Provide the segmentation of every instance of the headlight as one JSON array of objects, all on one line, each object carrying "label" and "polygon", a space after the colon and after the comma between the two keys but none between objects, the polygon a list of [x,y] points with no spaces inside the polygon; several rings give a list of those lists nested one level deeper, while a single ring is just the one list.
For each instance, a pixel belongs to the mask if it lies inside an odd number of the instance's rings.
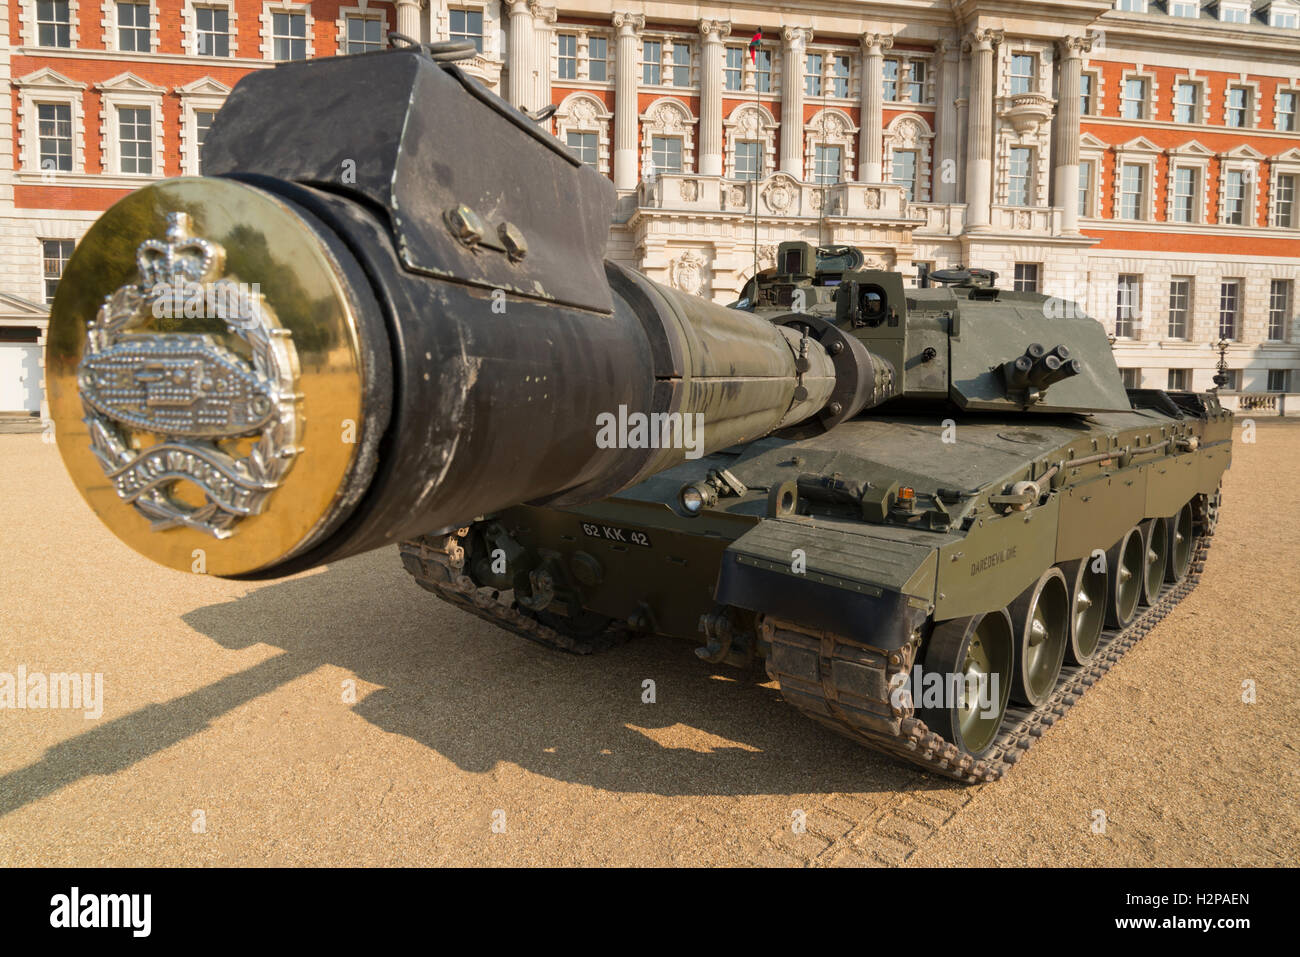
[{"label": "headlight", "polygon": [[680,497],[682,506],[687,512],[696,513],[704,506],[704,496],[700,490],[693,486],[687,486],[682,492]]},{"label": "headlight", "polygon": [[697,482],[684,485],[678,495],[680,510],[683,514],[691,516],[697,515],[701,510],[716,503],[717,499],[717,493],[713,487],[704,482]]}]

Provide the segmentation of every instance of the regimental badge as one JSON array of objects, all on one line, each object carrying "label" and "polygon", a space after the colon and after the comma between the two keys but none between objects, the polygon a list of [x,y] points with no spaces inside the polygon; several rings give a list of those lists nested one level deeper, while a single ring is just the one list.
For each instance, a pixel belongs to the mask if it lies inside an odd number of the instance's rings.
[{"label": "regimental badge", "polygon": [[[298,359],[289,331],[281,327],[259,293],[224,276],[225,250],[217,243],[191,235],[188,213],[168,213],[167,240],[148,239],[137,248],[138,282],[121,286],[106,298],[90,326],[76,377],[93,450],[119,497],[151,521],[154,532],[183,526],[202,530],[220,539],[229,537],[243,518],[260,513],[299,455],[299,418],[296,410]],[[210,334],[128,331],[152,320],[157,328],[182,317],[222,321],[227,331],[247,345],[248,358]],[[205,501],[198,507],[175,497],[180,482],[196,486]],[[153,445],[140,445],[148,437],[159,438]]]}]

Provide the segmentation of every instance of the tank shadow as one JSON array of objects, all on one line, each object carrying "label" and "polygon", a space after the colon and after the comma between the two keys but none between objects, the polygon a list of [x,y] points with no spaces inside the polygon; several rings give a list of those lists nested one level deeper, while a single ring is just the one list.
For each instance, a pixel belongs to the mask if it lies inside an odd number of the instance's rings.
[{"label": "tank shadow", "polygon": [[[327,663],[353,672],[361,682],[381,686],[359,700],[354,711],[384,730],[405,736],[444,755],[465,770],[484,773],[503,760],[555,779],[616,791],[682,795],[867,792],[896,789],[917,780],[920,773],[846,741],[794,713],[758,669],[747,673],[698,661],[687,643],[658,638],[639,639],[595,657],[571,657],[530,643],[444,603],[411,583],[390,549],[331,566],[323,572],[265,586],[236,601],[200,608],[182,616],[189,625],[229,649],[263,641],[283,649],[292,662],[284,670],[303,675]],[[646,680],[654,681],[655,703],[642,703]]]}]

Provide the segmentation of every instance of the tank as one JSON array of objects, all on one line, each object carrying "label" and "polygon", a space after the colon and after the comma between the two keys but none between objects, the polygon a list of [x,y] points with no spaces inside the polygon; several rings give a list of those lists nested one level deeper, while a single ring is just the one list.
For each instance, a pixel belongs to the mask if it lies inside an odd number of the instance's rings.
[{"label": "tank", "polygon": [[995,273],[974,268],[936,272],[937,288],[908,289],[899,273],[868,269],[855,249],[781,243],[776,273],[755,279],[731,308],[678,292],[604,258],[615,191],[528,115],[494,96],[455,65],[473,46],[444,43],[281,65],[242,79],[215,120],[202,154],[205,176],[156,182],[119,201],[92,226],[70,259],[53,305],[45,369],[59,450],[81,494],[113,533],[150,558],[179,570],[240,578],[278,577],[393,544],[416,583],[444,600],[535,642],[586,655],[647,633],[682,638],[709,667],[764,668],[789,703],[812,719],[867,746],[966,782],[994,780],[1197,583],[1217,517],[1221,477],[1231,462],[1231,418],[1212,395],[1124,389],[1102,326],[1071,302],[998,288]]}]

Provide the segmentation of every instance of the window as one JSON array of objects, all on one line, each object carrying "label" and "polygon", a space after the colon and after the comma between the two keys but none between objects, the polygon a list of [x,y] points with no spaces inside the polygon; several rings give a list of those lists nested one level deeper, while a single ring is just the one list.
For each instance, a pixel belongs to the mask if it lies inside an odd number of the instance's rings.
[{"label": "window", "polygon": [[907,91],[908,101],[915,103],[921,103],[925,101],[926,62],[918,60],[909,61]]},{"label": "window", "polygon": [[1297,93],[1293,91],[1283,91],[1278,94],[1276,116],[1276,128],[1281,131],[1288,131],[1293,132],[1297,131]]},{"label": "window", "polygon": [[1078,216],[1083,217],[1091,215],[1091,188],[1093,177],[1093,160],[1081,160],[1079,164],[1079,205]]},{"label": "window", "polygon": [[815,150],[815,159],[814,182],[823,185],[829,185],[839,182],[842,164],[842,147],[836,146],[816,145]]},{"label": "window", "polygon": [[1275,181],[1275,225],[1284,228],[1293,228],[1297,227],[1296,200],[1297,182],[1300,178],[1293,174],[1279,174]]},{"label": "window", "polygon": [[1014,278],[1013,287],[1014,291],[1038,292],[1040,265],[1036,263],[1015,263],[1014,268]]},{"label": "window", "polygon": [[355,16],[349,15],[346,21],[346,54],[358,54],[383,49],[382,37],[384,21],[376,17]]},{"label": "window", "polygon": [[483,53],[483,12],[479,10],[451,9],[449,13],[449,37],[453,40],[469,40],[473,42],[478,53]]},{"label": "window", "polygon": [[661,85],[662,53],[662,42],[647,40],[642,43],[642,64],[643,70],[642,83],[646,85],[657,86]]},{"label": "window", "polygon": [[690,65],[691,61],[691,51],[689,45],[679,43],[675,43],[672,48],[672,85],[679,87],[686,87],[690,85],[691,75]]},{"label": "window", "polygon": [[1189,0],[1173,0],[1170,6],[1170,13],[1174,16],[1184,18],[1197,19],[1199,16],[1199,2],[1189,2]]},{"label": "window", "polygon": [[915,201],[915,184],[917,168],[917,152],[913,150],[896,150],[893,152],[891,181],[904,187],[906,199],[909,203]]},{"label": "window", "polygon": [[1192,282],[1191,277],[1172,277],[1169,289],[1169,311],[1167,333],[1169,339],[1188,339],[1188,319],[1190,307]]},{"label": "window", "polygon": [[895,59],[884,59],[883,64],[883,99],[887,102],[898,101],[899,61]]},{"label": "window", "polygon": [[1191,390],[1192,370],[1184,368],[1178,369],[1168,369],[1167,390],[1183,392]]},{"label": "window", "polygon": [[1010,71],[1010,94],[1014,95],[1032,92],[1035,88],[1036,58],[1029,54],[1013,54],[1011,58]]},{"label": "window", "polygon": [[831,62],[831,96],[839,98],[848,98],[850,89],[851,63],[850,57],[846,55],[834,55]]},{"label": "window", "polygon": [[1147,0],[1116,0],[1116,9],[1123,12],[1136,12],[1145,13],[1147,10]]},{"label": "window", "polygon": [[656,171],[660,173],[682,173],[682,141],[680,137],[669,137],[653,136],[652,141],[652,159]]},{"label": "window", "polygon": [[735,145],[735,161],[734,178],[744,180],[754,180],[758,178],[760,149],[761,143],[754,141],[738,141]]},{"label": "window", "polygon": [[590,80],[604,83],[607,79],[607,38],[603,36],[590,36],[588,42],[588,71]]},{"label": "window", "polygon": [[1120,369],[1123,387],[1126,389],[1137,389],[1141,388],[1142,380],[1142,370],[1139,368],[1125,368]]},{"label": "window", "polygon": [[1093,82],[1094,78],[1093,74],[1087,73],[1082,73],[1080,77],[1080,113],[1084,116],[1091,115],[1093,111],[1093,92],[1094,86]]},{"label": "window", "polygon": [[149,52],[151,48],[149,23],[150,17],[149,5],[142,3],[117,3],[118,49],[123,52]]},{"label": "window", "polygon": [[1247,127],[1247,114],[1250,104],[1249,91],[1244,87],[1229,87],[1227,95],[1226,125],[1233,127]]},{"label": "window", "polygon": [[1147,82],[1144,78],[1131,77],[1124,80],[1121,99],[1121,117],[1128,119],[1142,119],[1146,118]]},{"label": "window", "polygon": [[583,164],[598,169],[598,137],[596,133],[580,132],[567,132],[567,145],[578,157]]},{"label": "window", "polygon": [[755,73],[757,89],[761,93],[772,92],[773,51],[760,49],[756,51],[755,62]]},{"label": "window", "polygon": [[1241,280],[1232,279],[1221,282],[1219,317],[1219,339],[1233,340],[1237,339],[1239,326]]},{"label": "window", "polygon": [[823,55],[819,54],[807,54],[805,66],[805,94],[811,97],[820,96],[822,92]]},{"label": "window", "polygon": [[1147,168],[1143,165],[1131,163],[1122,165],[1121,174],[1120,199],[1120,218],[1134,220],[1145,219],[1145,195]]},{"label": "window", "polygon": [[1220,2],[1220,21],[1231,23],[1247,23],[1249,19],[1249,4],[1242,6],[1231,6],[1226,3]]},{"label": "window", "polygon": [[74,245],[73,240],[42,240],[43,269],[44,275],[45,301],[47,305],[53,302],[58,283],[64,269],[73,251]]},{"label": "window", "polygon": [[724,88],[733,91],[743,89],[743,72],[746,49],[738,47],[727,47],[724,71]]},{"label": "window", "polygon": [[1117,338],[1132,338],[1140,302],[1140,277],[1135,275],[1122,274],[1118,276],[1117,287],[1115,333]]},{"label": "window", "polygon": [[272,20],[273,58],[278,61],[306,60],[306,34],[305,13],[273,12]]},{"label": "window", "polygon": [[1200,89],[1198,84],[1187,82],[1180,82],[1175,85],[1175,122],[1180,123],[1190,124],[1199,122],[1199,97]]},{"label": "window", "polygon": [[1291,11],[1270,10],[1270,26],[1292,29],[1297,28],[1298,19],[1296,13]]},{"label": "window", "polygon": [[203,56],[230,57],[229,11],[225,8],[197,7],[195,11],[197,36],[197,54]]},{"label": "window", "polygon": [[1269,369],[1267,376],[1267,391],[1274,392],[1290,392],[1290,370],[1280,369]]},{"label": "window", "polygon": [[1281,341],[1287,339],[1287,328],[1290,318],[1293,281],[1282,279],[1273,279],[1270,284],[1268,328],[1268,340]]},{"label": "window", "polygon": [[37,11],[38,45],[48,47],[61,47],[66,48],[71,46],[70,28],[71,24],[70,9],[68,0],[37,0]]},{"label": "window", "polygon": [[1012,206],[1030,206],[1030,191],[1033,150],[1025,147],[1013,147],[1010,152],[1009,173],[1008,204]]},{"label": "window", "polygon": [[1199,222],[1199,218],[1196,214],[1196,206],[1201,193],[1199,186],[1199,169],[1192,167],[1175,167],[1173,178],[1173,190],[1172,217],[1174,222],[1185,223]]},{"label": "window", "polygon": [[196,154],[199,166],[195,170],[196,175],[201,173],[201,164],[202,150],[206,141],[206,137],[216,116],[216,111],[208,110],[195,110]]},{"label": "window", "polygon": [[152,170],[152,157],[153,137],[151,127],[152,118],[150,107],[118,107],[120,163],[120,172],[132,174],[150,174]]},{"label": "window", "polygon": [[39,149],[39,162],[41,170],[72,171],[72,108],[70,104],[39,104],[37,108]]},{"label": "window", "polygon": [[1225,223],[1231,225],[1245,225],[1246,174],[1243,170],[1237,169],[1227,171],[1224,177],[1224,199]]},{"label": "window", "polygon": [[562,79],[573,79],[577,77],[577,36],[569,34],[559,34],[557,38],[558,52],[558,77]]}]

